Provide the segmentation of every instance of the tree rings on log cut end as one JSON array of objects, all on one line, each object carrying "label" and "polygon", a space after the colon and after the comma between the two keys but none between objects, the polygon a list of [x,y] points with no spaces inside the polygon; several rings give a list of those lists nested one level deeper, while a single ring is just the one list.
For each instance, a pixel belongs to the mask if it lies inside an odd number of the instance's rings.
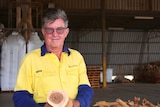
[{"label": "tree rings on log cut end", "polygon": [[67,94],[67,93],[62,90],[52,90],[48,95],[47,97],[47,101],[51,106],[56,107],[66,107],[67,103],[69,102],[69,98]]},{"label": "tree rings on log cut end", "polygon": [[50,96],[49,100],[50,98],[50,101],[56,103],[54,104],[59,104],[63,99],[63,98],[62,94],[57,92],[58,93],[54,93]]}]

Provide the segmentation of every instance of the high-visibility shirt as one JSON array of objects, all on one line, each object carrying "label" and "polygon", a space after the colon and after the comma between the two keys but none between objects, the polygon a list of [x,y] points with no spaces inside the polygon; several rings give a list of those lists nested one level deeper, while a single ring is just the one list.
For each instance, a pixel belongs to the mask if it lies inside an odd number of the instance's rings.
[{"label": "high-visibility shirt", "polygon": [[14,91],[21,91],[25,90],[32,94],[33,94],[33,98],[36,102],[37,103],[41,103],[46,102],[46,100],[48,93],[52,90],[63,90],[68,94],[71,99],[75,99],[77,95],[78,91],[78,86],[84,84],[91,86],[90,85],[87,75],[86,70],[86,66],[82,55],[77,51],[72,49],[66,48],[63,49],[60,60],[58,58],[55,54],[48,52],[44,53],[42,52],[43,48],[43,47],[40,48],[35,50],[27,54],[23,59],[20,66],[18,75],[17,80]]}]

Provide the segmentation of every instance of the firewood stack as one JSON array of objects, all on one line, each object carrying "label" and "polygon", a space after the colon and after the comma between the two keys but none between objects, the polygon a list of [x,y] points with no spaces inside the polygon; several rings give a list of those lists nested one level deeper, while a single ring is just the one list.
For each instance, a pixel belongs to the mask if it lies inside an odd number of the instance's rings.
[{"label": "firewood stack", "polygon": [[138,67],[134,69],[134,72],[135,82],[149,82],[156,83],[160,83],[160,66],[159,62],[154,62],[156,63],[152,63],[148,64],[139,66]]},{"label": "firewood stack", "polygon": [[100,72],[102,72],[102,67],[98,66],[87,66],[87,72],[88,78],[90,82],[92,88],[100,88]]},{"label": "firewood stack", "polygon": [[155,105],[146,99],[145,98],[143,99],[141,104],[138,102],[140,102],[140,98],[138,97],[134,97],[134,100],[132,101],[129,100],[128,102],[123,101],[123,100],[118,98],[118,100],[117,98],[115,102],[111,102],[101,101],[95,102],[97,103],[92,106],[97,107],[160,107],[160,104]]}]

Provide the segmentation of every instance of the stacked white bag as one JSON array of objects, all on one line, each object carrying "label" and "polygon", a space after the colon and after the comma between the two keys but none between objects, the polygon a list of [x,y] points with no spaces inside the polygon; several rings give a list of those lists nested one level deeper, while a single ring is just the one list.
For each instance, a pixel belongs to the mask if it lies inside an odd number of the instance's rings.
[{"label": "stacked white bag", "polygon": [[27,52],[29,52],[33,50],[41,47],[43,43],[43,42],[38,35],[38,33],[36,32],[32,32],[32,33],[29,39],[27,46]]},{"label": "stacked white bag", "polygon": [[13,90],[15,85],[17,76],[18,70],[20,63],[21,59],[23,58],[26,53],[26,44],[25,40],[23,36],[17,32],[14,31],[9,37],[8,35],[8,38],[4,41],[2,45],[1,56],[1,73],[0,71],[1,75],[0,74],[1,78],[1,90],[4,91],[8,91]]}]

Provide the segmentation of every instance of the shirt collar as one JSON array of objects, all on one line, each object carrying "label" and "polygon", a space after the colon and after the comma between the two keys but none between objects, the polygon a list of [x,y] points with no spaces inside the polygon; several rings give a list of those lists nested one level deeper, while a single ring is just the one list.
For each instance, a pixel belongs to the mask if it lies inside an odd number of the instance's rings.
[{"label": "shirt collar", "polygon": [[[41,56],[43,56],[47,53],[49,53],[51,52],[47,50],[45,43],[41,46]],[[69,49],[65,46],[63,46],[63,48],[62,52],[64,52],[68,53],[68,57],[70,54],[70,53]]]}]

